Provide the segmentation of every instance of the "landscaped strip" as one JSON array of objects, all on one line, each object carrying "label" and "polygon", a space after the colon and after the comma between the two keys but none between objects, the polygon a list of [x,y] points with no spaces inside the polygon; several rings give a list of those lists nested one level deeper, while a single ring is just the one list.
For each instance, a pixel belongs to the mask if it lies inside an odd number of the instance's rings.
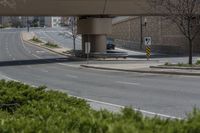
[{"label": "landscaped strip", "polygon": [[34,36],[30,41],[34,42],[35,43],[43,43],[43,41],[42,41],[36,37]]},{"label": "landscaped strip", "polygon": [[200,68],[200,60],[197,60],[196,63],[191,65],[189,64],[182,63],[174,64],[167,62],[163,65],[160,66],[164,66],[177,67],[195,67]]},{"label": "landscaped strip", "polygon": [[200,111],[196,109],[194,111],[188,118],[183,120],[161,119],[157,117],[152,118],[148,117],[144,117],[141,113],[133,111],[132,109],[128,108],[123,109],[121,113],[112,113],[105,110],[98,111],[91,109],[89,105],[83,100],[68,96],[67,94],[55,91],[46,91],[45,87],[42,86],[37,88],[26,85],[18,82],[1,80],[0,83],[0,133],[23,133],[35,132],[46,133],[200,133]]},{"label": "landscaped strip", "polygon": [[58,48],[60,47],[56,44],[49,42],[48,42],[44,44],[44,46],[52,48]]}]

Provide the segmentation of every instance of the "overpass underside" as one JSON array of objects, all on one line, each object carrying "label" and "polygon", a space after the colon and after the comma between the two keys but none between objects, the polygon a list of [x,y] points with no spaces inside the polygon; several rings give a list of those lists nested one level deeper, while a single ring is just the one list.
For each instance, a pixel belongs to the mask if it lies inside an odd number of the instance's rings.
[{"label": "overpass underside", "polygon": [[85,48],[85,42],[91,42],[91,52],[101,52],[106,50],[106,35],[111,34],[112,28],[112,22],[111,17],[116,16],[128,16],[135,15],[133,16],[144,15],[160,15],[156,11],[156,9],[152,9],[149,5],[148,0],[0,0],[0,15],[3,16],[77,16],[81,19],[78,20],[78,33],[82,35],[83,51]]}]

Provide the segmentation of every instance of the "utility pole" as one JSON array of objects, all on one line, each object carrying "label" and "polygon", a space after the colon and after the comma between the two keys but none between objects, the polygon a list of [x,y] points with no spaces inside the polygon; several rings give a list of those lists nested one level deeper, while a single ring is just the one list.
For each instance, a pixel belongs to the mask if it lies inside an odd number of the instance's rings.
[{"label": "utility pole", "polygon": [[145,18],[143,23],[143,16],[140,16],[140,28],[141,32],[139,33],[141,33],[140,38],[141,36],[140,43],[140,50],[142,50],[143,42],[143,27],[145,27],[146,29],[147,23],[147,19]]},{"label": "utility pole", "polygon": [[72,25],[73,36],[73,40],[74,52],[76,48],[75,47],[76,43],[75,42],[75,17],[73,17],[73,18],[72,22],[73,20]]},{"label": "utility pole", "polygon": [[139,33],[141,33],[140,38],[141,36],[140,43],[140,50],[142,50],[143,40],[143,19],[142,21],[143,17],[141,15],[140,18],[140,28],[141,32]]},{"label": "utility pole", "polygon": [[29,32],[29,26],[30,28],[29,22],[28,15],[27,18],[27,32]]}]

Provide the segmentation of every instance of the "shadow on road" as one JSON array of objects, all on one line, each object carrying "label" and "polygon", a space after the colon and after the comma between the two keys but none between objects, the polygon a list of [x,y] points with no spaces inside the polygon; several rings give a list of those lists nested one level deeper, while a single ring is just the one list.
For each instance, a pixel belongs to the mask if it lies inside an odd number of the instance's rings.
[{"label": "shadow on road", "polygon": [[0,61],[0,67],[9,66],[18,66],[29,65],[33,65],[46,64],[59,63],[74,62],[74,61],[67,58],[51,58],[49,59],[40,59],[24,60],[8,61]]}]

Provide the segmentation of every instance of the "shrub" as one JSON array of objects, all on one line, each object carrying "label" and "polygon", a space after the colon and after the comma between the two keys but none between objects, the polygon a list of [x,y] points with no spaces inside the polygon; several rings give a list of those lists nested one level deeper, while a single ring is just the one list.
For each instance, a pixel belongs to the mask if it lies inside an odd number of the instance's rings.
[{"label": "shrub", "polygon": [[48,42],[44,45],[51,48],[57,48],[60,47],[56,44],[49,42]]},{"label": "shrub", "polygon": [[166,61],[164,65],[167,66],[171,65],[171,63],[167,62]]},{"label": "shrub", "polygon": [[200,60],[197,60],[196,65],[200,65]]},{"label": "shrub", "polygon": [[[18,82],[1,80],[0,83],[0,132],[3,133],[8,133],[13,132],[20,133],[22,132],[27,133],[31,132],[52,133],[58,132],[69,133],[200,133],[200,111],[196,108],[192,113],[188,115],[188,119],[180,120],[161,119],[158,117],[151,118],[149,117],[144,117],[141,113],[133,111],[131,108],[127,108],[123,109],[121,113],[114,113],[106,111],[107,110],[96,111],[90,108],[90,107],[85,100],[74,98],[76,97],[71,97],[64,93],[59,92],[55,91],[46,91],[44,86],[39,87],[35,88]],[[8,105],[9,108],[5,108],[1,105]],[[16,104],[19,106],[9,106],[12,104]]]},{"label": "shrub", "polygon": [[30,40],[37,43],[43,43],[41,40],[34,36],[33,39]]}]

